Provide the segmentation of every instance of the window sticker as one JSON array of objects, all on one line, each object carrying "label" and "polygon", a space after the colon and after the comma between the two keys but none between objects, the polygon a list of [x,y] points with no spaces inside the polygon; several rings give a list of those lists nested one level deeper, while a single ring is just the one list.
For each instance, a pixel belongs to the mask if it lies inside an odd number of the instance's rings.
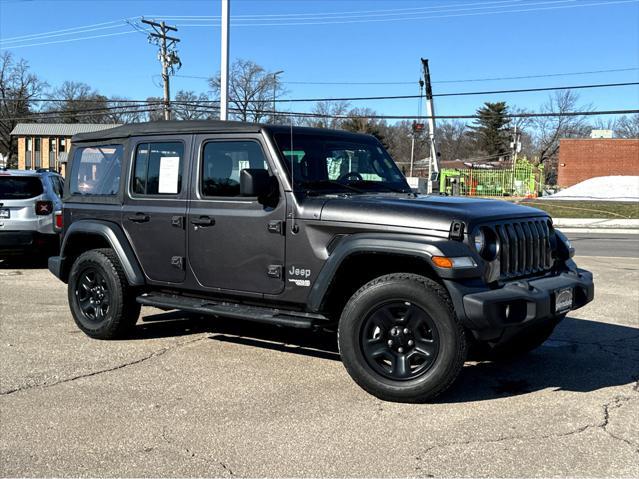
[{"label": "window sticker", "polygon": [[172,157],[160,157],[159,184],[158,192],[166,194],[178,194],[179,167],[180,157],[176,156]]}]

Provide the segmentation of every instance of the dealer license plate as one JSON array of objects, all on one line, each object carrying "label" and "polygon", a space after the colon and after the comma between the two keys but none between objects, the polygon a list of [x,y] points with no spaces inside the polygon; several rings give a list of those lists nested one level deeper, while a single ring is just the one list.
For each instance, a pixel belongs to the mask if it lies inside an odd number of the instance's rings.
[{"label": "dealer license plate", "polygon": [[0,209],[0,218],[10,218],[10,210],[8,209]]},{"label": "dealer license plate", "polygon": [[564,289],[558,290],[555,293],[555,312],[558,313],[567,311],[571,309],[573,304],[573,292],[572,288],[568,288]]}]

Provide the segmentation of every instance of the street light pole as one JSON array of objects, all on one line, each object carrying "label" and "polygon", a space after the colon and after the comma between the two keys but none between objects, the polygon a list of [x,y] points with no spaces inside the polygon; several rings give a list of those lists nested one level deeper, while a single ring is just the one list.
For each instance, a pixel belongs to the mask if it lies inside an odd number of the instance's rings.
[{"label": "street light pole", "polygon": [[273,75],[273,101],[272,105],[273,117],[273,121],[275,120],[276,106],[276,94],[277,80],[277,76],[285,72],[281,69],[280,71],[274,72]]},{"label": "street light pole", "polygon": [[230,0],[221,0],[222,7],[221,18],[221,53],[220,86],[220,120],[228,120],[228,87],[229,65],[229,42],[230,44],[229,33]]}]

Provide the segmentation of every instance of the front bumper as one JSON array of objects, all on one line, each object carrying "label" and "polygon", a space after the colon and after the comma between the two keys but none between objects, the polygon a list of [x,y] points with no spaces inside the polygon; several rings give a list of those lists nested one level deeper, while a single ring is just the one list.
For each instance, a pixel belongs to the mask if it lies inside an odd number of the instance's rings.
[{"label": "front bumper", "polygon": [[[553,276],[533,279],[524,279],[511,282],[497,289],[488,289],[484,286],[471,286],[449,281],[445,282],[453,300],[458,317],[471,330],[501,331],[505,328],[525,326],[537,321],[552,319],[568,311],[578,309],[594,299],[594,286],[592,273],[577,268]],[[573,290],[573,303],[570,309],[559,313],[555,311],[555,292],[569,288]]]}]

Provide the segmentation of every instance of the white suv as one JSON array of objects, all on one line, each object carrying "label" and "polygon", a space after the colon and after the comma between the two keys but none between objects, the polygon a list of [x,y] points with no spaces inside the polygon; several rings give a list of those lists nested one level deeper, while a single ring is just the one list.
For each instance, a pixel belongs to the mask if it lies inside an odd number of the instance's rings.
[{"label": "white suv", "polygon": [[61,199],[64,181],[63,177],[57,173],[44,170],[6,170],[0,169],[0,258],[15,254],[46,254],[59,247],[59,237],[55,222],[55,212],[61,211],[62,205]]}]

